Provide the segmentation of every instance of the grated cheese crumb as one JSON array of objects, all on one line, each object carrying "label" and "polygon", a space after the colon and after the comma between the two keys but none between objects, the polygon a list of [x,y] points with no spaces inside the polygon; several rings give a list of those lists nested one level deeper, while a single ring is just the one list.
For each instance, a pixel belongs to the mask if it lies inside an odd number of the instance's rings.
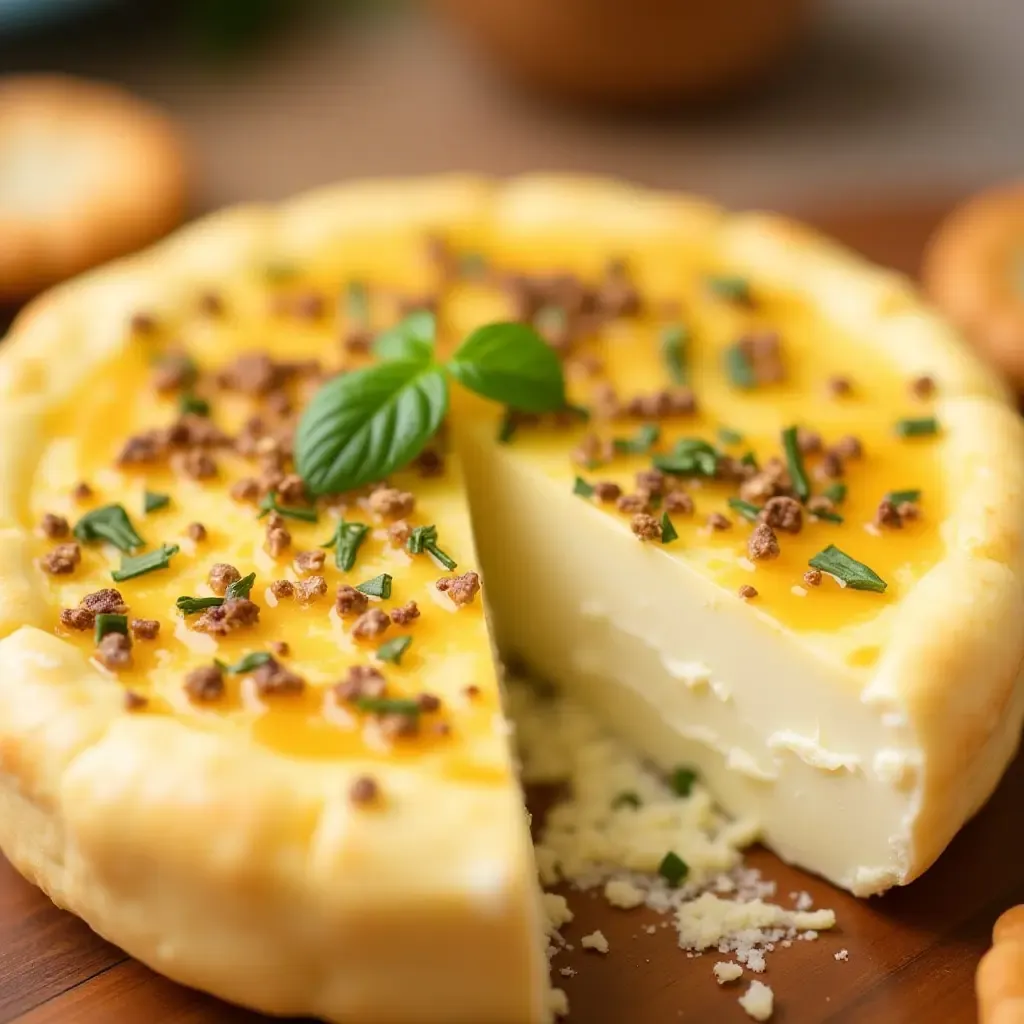
[{"label": "grated cheese crumb", "polygon": [[718,961],[713,966],[713,972],[719,985],[723,985],[739,979],[743,974],[743,968],[737,963],[726,961]]},{"label": "grated cheese crumb", "polygon": [[849,957],[849,951],[845,948],[838,950],[834,955],[834,959],[837,961],[841,961],[843,962],[848,961]]},{"label": "grated cheese crumb", "polygon": [[750,1017],[758,1021],[768,1021],[772,1015],[774,1006],[774,994],[772,988],[754,979],[746,992],[738,1000],[739,1004]]},{"label": "grated cheese crumb", "polygon": [[604,895],[606,899],[612,906],[624,909],[632,909],[645,903],[646,897],[644,890],[627,880],[611,879],[606,884],[604,888]]},{"label": "grated cheese crumb", "polygon": [[595,930],[594,932],[583,937],[581,941],[582,948],[591,949],[603,954],[608,952],[610,947],[607,939],[600,930]]},{"label": "grated cheese crumb", "polygon": [[544,892],[542,898],[546,921],[546,933],[550,935],[564,925],[572,921],[574,916],[565,897],[557,894]]},{"label": "grated cheese crumb", "polygon": [[569,1003],[567,995],[563,990],[556,988],[549,989],[548,1000],[548,1006],[552,1013],[557,1017],[564,1017],[568,1015],[569,1011]]}]

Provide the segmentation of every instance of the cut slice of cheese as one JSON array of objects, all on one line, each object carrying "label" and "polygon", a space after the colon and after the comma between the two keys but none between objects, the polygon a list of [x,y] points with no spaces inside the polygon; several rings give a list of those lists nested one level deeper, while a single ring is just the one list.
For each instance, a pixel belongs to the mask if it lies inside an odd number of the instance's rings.
[{"label": "cut slice of cheese", "polygon": [[[169,976],[263,1010],[367,1021],[545,1020],[548,1002],[534,866],[491,644],[573,691],[662,768],[693,764],[728,811],[756,819],[779,854],[862,895],[908,881],[925,869],[993,788],[1016,746],[1024,702],[1019,682],[1024,436],[1001,388],[899,279],[873,270],[784,221],[729,216],[701,203],[591,182],[532,178],[500,188],[464,179],[368,184],[210,218],[147,254],[59,289],[23,315],[0,356],[0,768],[7,814],[0,817],[0,846],[18,868],[113,941]],[[272,539],[257,503],[290,469],[284,434],[325,373],[366,364],[365,335],[394,321],[399,305],[436,297],[442,348],[478,324],[511,316],[510,285],[564,352],[570,398],[592,414],[518,423],[499,440],[502,411],[458,391],[435,458],[393,474],[391,502],[369,489],[307,504],[298,493]],[[644,486],[674,494],[639,497],[625,512],[589,492],[603,482],[633,496],[654,455],[698,442],[714,470],[747,459],[768,467],[789,427],[818,432],[843,458],[808,451],[805,467],[815,496],[842,475],[843,501],[802,507],[800,532],[777,531],[777,558],[755,559],[735,482],[700,470]],[[109,544],[85,541],[69,574],[42,572],[60,539],[37,528],[47,514],[68,519],[120,502],[150,549],[176,544],[167,567],[112,584],[122,554]],[[156,639],[135,638],[129,666],[98,656],[94,634],[60,611],[113,584],[135,618],[160,622]],[[253,574],[258,618],[223,636],[204,631],[177,598],[210,598],[214,563]],[[804,575],[829,544],[867,565],[887,583],[883,594]],[[736,381],[735,347],[760,337],[771,355],[770,382]],[[387,574],[391,593],[368,599],[364,630],[334,592]],[[209,402],[212,422],[241,443],[197,442],[202,423],[179,412],[197,397]],[[405,530],[430,524],[455,570],[404,545]],[[348,569],[328,547],[343,522],[367,529]],[[920,491],[920,499],[878,526],[878,504],[892,491]],[[379,671],[387,691],[352,699],[353,668]],[[185,354],[192,363],[153,390],[154,363]],[[287,671],[281,691],[248,657],[272,655]],[[593,298],[611,260],[626,297]],[[142,437],[129,461],[117,459],[128,438],[177,423],[176,433]],[[440,233],[450,259],[424,259],[424,238]],[[199,668],[214,677],[212,700],[185,681]],[[900,436],[898,421],[936,421],[922,436]],[[147,490],[170,500],[145,514]]]}]

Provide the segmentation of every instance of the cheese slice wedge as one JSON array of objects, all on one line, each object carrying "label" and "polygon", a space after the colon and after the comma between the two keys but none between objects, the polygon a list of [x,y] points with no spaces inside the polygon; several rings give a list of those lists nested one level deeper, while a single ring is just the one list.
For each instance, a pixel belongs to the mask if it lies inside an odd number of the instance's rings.
[{"label": "cheese slice wedge", "polygon": [[[367,1021],[519,1021],[547,1019],[546,972],[528,826],[510,752],[491,644],[578,694],[658,765],[694,764],[727,810],[755,817],[779,854],[862,895],[909,881],[926,868],[991,791],[1016,747],[1024,707],[1021,564],[1024,435],[1002,388],[899,278],[874,270],[790,223],[598,182],[537,178],[500,186],[462,178],[344,186],[269,209],[247,208],[209,218],[143,255],[60,288],[29,309],[4,345],[0,370],[0,847],[19,869],[102,934],[168,976],[265,1011]],[[437,298],[442,347],[480,323],[510,317],[509,290],[535,292],[532,314],[564,352],[571,399],[592,415],[510,424],[499,410],[458,391],[434,456],[393,475],[390,504],[368,489],[315,503],[276,497],[287,539],[268,535],[267,490],[293,489],[284,438],[323,373],[367,364],[366,333],[395,321],[400,306]],[[742,458],[767,468],[791,426],[822,434],[822,451],[803,456],[812,491],[845,483],[844,500],[803,507],[799,532],[777,531],[777,558],[751,558],[752,509],[736,503]],[[113,503],[123,507],[149,550],[175,545],[165,567],[112,583],[124,554],[101,539],[82,539],[71,572],[53,572],[61,527]],[[204,630],[204,610],[183,615],[177,599],[215,597],[209,573],[218,562],[255,577],[247,620],[226,634]],[[129,652],[99,648],[82,600],[115,586],[130,619],[144,619]],[[883,594],[805,576],[811,558],[832,544],[885,580]],[[698,441],[706,461],[657,482],[635,476]],[[610,259],[632,293],[586,320]],[[334,591],[388,575],[391,591],[353,610]],[[438,555],[408,551],[407,530],[434,525]],[[363,535],[350,565],[332,548],[342,522]],[[876,525],[884,496],[911,489],[920,499]],[[632,496],[624,511],[590,491],[598,483]],[[758,336],[771,358],[766,381],[750,360]],[[203,432],[200,399],[231,444]],[[445,252],[425,259],[424,239],[441,235]],[[385,690],[352,691],[371,669]],[[929,423],[907,438],[897,428],[906,418]]]}]

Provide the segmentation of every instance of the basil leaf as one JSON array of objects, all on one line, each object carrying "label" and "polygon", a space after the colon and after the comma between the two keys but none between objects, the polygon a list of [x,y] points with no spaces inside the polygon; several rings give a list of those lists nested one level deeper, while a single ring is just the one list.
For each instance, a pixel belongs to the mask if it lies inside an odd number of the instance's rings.
[{"label": "basil leaf", "polygon": [[665,855],[659,865],[658,872],[672,887],[677,887],[684,881],[689,872],[688,864],[673,851],[669,851]]},{"label": "basil leaf", "polygon": [[346,572],[351,570],[354,566],[359,548],[370,531],[369,525],[362,523],[350,523],[340,520],[333,537],[320,547],[327,548],[334,548],[335,554],[335,563],[338,568]]},{"label": "basil leaf", "polygon": [[663,512],[661,519],[661,526],[662,530],[661,539],[661,544],[668,544],[678,539],[678,534],[673,525],[669,517],[667,512]]},{"label": "basil leaf", "polygon": [[122,614],[100,613],[96,615],[94,627],[94,637],[96,645],[109,633],[117,632],[126,635],[128,634],[128,622],[127,615]]},{"label": "basil leaf", "polygon": [[915,503],[919,501],[921,496],[921,489],[908,489],[904,490],[891,491],[886,494],[886,499],[894,505],[898,506],[905,503]]},{"label": "basil leaf", "polygon": [[146,490],[144,493],[144,515],[167,507],[170,503],[170,495]]},{"label": "basil leaf", "polygon": [[632,438],[613,438],[613,446],[615,451],[622,454],[645,454],[649,452],[660,438],[660,427],[656,424],[643,424]]},{"label": "basil leaf", "polygon": [[383,361],[410,361],[419,364],[427,364],[433,359],[436,334],[436,323],[434,314],[423,309],[411,313],[399,323],[379,334],[373,345],[374,353]]},{"label": "basil leaf", "polygon": [[933,417],[909,418],[899,420],[895,426],[895,431],[898,436],[906,438],[933,435],[939,432],[939,425],[937,419]]},{"label": "basil leaf", "polygon": [[731,497],[727,499],[728,506],[743,518],[750,522],[755,523],[759,522],[759,517],[762,510],[759,506],[739,498]]},{"label": "basil leaf", "polygon": [[357,585],[355,589],[369,596],[385,599],[389,599],[391,596],[393,579],[391,575],[386,573],[382,573]]},{"label": "basil leaf", "polygon": [[263,665],[268,663],[272,660],[272,656],[266,652],[253,652],[244,656],[237,662],[231,665],[223,665],[223,671],[229,674],[237,675],[251,672]]},{"label": "basil leaf", "polygon": [[822,494],[835,504],[839,504],[844,501],[847,493],[847,485],[842,482],[834,482],[824,489]]},{"label": "basil leaf", "polygon": [[377,650],[376,657],[380,660],[398,665],[401,661],[402,657],[412,642],[413,638],[407,634],[387,641]]},{"label": "basil leaf", "polygon": [[225,592],[225,599],[248,599],[256,578],[255,572],[253,572],[228,585]]},{"label": "basil leaf", "polygon": [[410,361],[384,363],[334,378],[318,390],[301,418],[295,440],[295,461],[297,470],[313,494],[340,493],[382,478],[416,458],[439,427],[448,409],[448,388],[442,369]]},{"label": "basil leaf", "polygon": [[167,569],[170,564],[170,558],[181,550],[178,545],[168,545],[164,544],[159,549],[136,556],[122,556],[120,567],[110,574],[115,582],[122,582],[159,569]]},{"label": "basil leaf", "polygon": [[120,505],[112,504],[89,511],[77,522],[73,529],[73,536],[82,543],[99,540],[107,540],[124,552],[129,553],[136,548],[144,546],[145,542],[135,530],[125,509]]},{"label": "basil leaf", "polygon": [[851,589],[871,591],[881,593],[887,589],[887,583],[867,566],[849,556],[834,545],[830,545],[808,561],[810,566],[835,577]]},{"label": "basil leaf", "polygon": [[677,441],[671,454],[657,453],[652,458],[653,467],[673,475],[694,475],[714,477],[717,472],[719,455],[712,445],[702,439],[684,438]]},{"label": "basil leaf", "polygon": [[458,348],[447,365],[448,370],[463,386],[476,393],[521,411],[537,413],[560,410],[566,404],[565,387],[561,364],[555,352],[532,327],[521,323],[495,323],[478,328]]}]

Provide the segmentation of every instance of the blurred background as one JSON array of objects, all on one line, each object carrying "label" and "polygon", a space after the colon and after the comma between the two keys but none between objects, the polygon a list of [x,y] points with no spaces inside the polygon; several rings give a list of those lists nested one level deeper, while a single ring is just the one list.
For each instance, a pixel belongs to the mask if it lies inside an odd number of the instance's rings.
[{"label": "blurred background", "polygon": [[181,124],[195,154],[193,213],[242,199],[272,199],[327,181],[367,175],[404,175],[461,168],[503,174],[542,168],[612,174],[647,184],[699,191],[735,206],[768,205],[799,211],[826,205],[948,198],[1017,172],[1024,160],[1019,104],[1024,88],[1024,4],[1019,0],[494,0],[304,2],[297,0],[0,0],[0,71],[66,71],[116,82],[164,107]]}]

